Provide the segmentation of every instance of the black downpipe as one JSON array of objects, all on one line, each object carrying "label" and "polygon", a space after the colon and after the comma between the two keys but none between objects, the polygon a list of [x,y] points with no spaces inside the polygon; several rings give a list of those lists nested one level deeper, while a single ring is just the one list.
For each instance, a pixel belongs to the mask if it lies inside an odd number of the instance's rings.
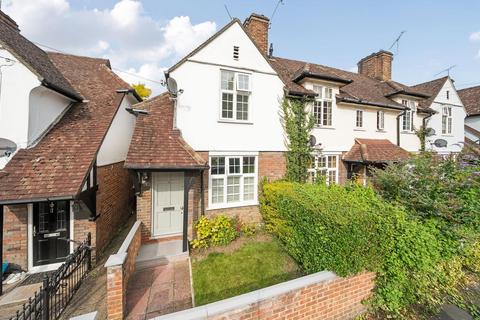
[{"label": "black downpipe", "polygon": [[201,200],[200,198],[201,204],[201,215],[203,216],[205,213],[205,201],[204,197],[205,193],[204,182],[204,170],[201,170],[200,173],[200,186]]},{"label": "black downpipe", "polygon": [[399,115],[398,114],[396,118],[397,126],[397,146],[400,146],[400,117],[404,116],[406,113],[406,109],[404,109]]}]

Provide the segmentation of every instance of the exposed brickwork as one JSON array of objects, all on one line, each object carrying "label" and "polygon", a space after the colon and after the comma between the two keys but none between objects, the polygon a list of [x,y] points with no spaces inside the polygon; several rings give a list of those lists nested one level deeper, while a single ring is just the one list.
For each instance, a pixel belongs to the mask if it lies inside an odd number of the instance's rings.
[{"label": "exposed brickwork", "polygon": [[132,203],[133,195],[132,180],[127,169],[124,168],[124,162],[120,162],[114,164],[97,167],[97,180],[98,184],[97,199],[97,212],[100,216],[96,221],[96,245],[99,253],[111,239],[115,235],[115,231],[125,223],[132,211]]},{"label": "exposed brickwork", "polygon": [[123,319],[126,311],[125,309],[126,305],[126,294],[129,281],[135,270],[135,260],[141,244],[141,227],[137,229],[133,238],[127,249],[127,257],[122,265],[113,266],[107,267],[107,318],[110,320],[119,320]]},{"label": "exposed brickwork", "polygon": [[28,207],[25,203],[21,205],[8,205],[4,206],[4,229],[2,234],[3,238],[3,260],[12,263],[17,264],[27,271],[28,265],[27,257],[28,255],[28,236],[27,232],[28,220]]},{"label": "exposed brickwork", "polygon": [[332,281],[318,283],[264,300],[257,303],[244,306],[228,312],[210,317],[207,319],[218,320],[263,319],[263,320],[286,319],[320,319],[324,320],[343,319],[352,319],[364,312],[366,308],[361,302],[369,297],[374,286],[373,280],[375,275],[371,273],[364,273],[362,274],[348,278],[338,278]]},{"label": "exposed brickwork", "polygon": [[386,51],[382,50],[372,54],[364,58],[358,62],[358,73],[381,81],[390,81],[392,78],[392,68],[393,54]]},{"label": "exposed brickwork", "polygon": [[260,152],[258,161],[259,171],[259,183],[265,177],[270,181],[278,180],[284,177],[286,172],[286,158],[284,152]]},{"label": "exposed brickwork", "polygon": [[87,218],[83,219],[74,219],[74,240],[79,241],[84,241],[87,237],[89,232],[91,234],[91,238],[93,250],[92,255],[92,259],[95,261],[99,251],[97,247],[97,241],[96,243],[97,237],[96,230],[97,230],[95,222],[91,221]]},{"label": "exposed brickwork", "polygon": [[269,20],[266,16],[256,14],[252,14],[250,17],[245,20],[244,25],[247,32],[253,40],[256,43],[260,50],[264,55],[268,55],[268,38]]},{"label": "exposed brickwork", "polygon": [[340,185],[344,185],[348,180],[348,163],[345,162],[341,160],[342,159],[345,152],[339,157],[341,159],[340,160],[338,164],[338,182]]},{"label": "exposed brickwork", "polygon": [[[137,196],[137,208],[136,210],[137,220],[142,222],[141,230],[141,234],[142,242],[145,242],[150,240],[152,232],[152,192],[150,188],[148,188],[142,191],[141,195]],[[151,174],[150,177],[151,180]]]}]

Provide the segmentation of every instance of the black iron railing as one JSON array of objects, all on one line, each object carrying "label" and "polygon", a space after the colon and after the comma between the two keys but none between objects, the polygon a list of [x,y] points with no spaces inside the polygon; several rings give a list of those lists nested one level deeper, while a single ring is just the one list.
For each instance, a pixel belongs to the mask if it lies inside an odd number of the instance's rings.
[{"label": "black iron railing", "polygon": [[80,243],[73,253],[69,255],[61,267],[52,274],[44,278],[43,283],[38,292],[35,292],[34,296],[29,298],[28,302],[23,305],[10,320],[54,320],[58,319],[80,286],[83,280],[91,269],[92,265],[91,256],[91,234],[89,233],[86,240]]}]

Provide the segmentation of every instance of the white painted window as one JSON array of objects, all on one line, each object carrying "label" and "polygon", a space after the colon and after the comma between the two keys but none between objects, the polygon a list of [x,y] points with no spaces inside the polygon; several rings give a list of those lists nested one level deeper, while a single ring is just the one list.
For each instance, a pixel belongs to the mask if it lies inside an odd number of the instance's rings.
[{"label": "white painted window", "polygon": [[451,134],[452,132],[452,108],[450,107],[443,107],[442,110],[442,134]]},{"label": "white painted window", "polygon": [[220,118],[224,120],[243,121],[249,121],[249,104],[251,89],[250,74],[239,73],[225,70],[221,70],[221,109]]},{"label": "white painted window", "polygon": [[356,110],[356,117],[355,124],[356,128],[363,128],[363,110]]},{"label": "white painted window", "polygon": [[210,182],[209,186],[210,202],[210,207],[223,207],[243,205],[254,204],[257,199],[256,189],[257,189],[257,156],[210,156]]},{"label": "white painted window", "polygon": [[313,114],[316,126],[332,126],[332,117],[333,95],[333,89],[328,87],[314,85],[313,89],[318,95],[314,101],[313,110]]},{"label": "white painted window", "polygon": [[378,112],[377,110],[377,129],[381,131],[383,131],[385,128],[385,112],[383,110],[379,110]]},{"label": "white painted window", "polygon": [[414,129],[413,122],[416,109],[416,106],[414,101],[404,100],[402,100],[402,104],[408,108],[405,112],[405,113],[402,117],[402,130],[405,131],[413,131]]},{"label": "white painted window", "polygon": [[310,180],[313,181],[320,177],[324,178],[327,184],[338,183],[338,175],[339,155],[333,155],[321,154],[323,155],[313,156],[312,159],[312,167],[308,171]]}]

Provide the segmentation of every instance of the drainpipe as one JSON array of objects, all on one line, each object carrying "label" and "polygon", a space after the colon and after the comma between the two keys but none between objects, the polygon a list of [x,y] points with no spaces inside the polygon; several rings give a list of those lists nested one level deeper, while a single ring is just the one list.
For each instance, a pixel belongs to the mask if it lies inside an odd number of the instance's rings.
[{"label": "drainpipe", "polygon": [[404,116],[406,114],[406,110],[408,109],[404,109],[399,115],[398,114],[396,118],[397,126],[397,146],[400,146],[400,117]]},{"label": "drainpipe", "polygon": [[[433,113],[430,113],[430,114],[422,119],[422,122],[423,130],[426,130],[427,126],[427,119],[431,118],[433,115]],[[426,135],[424,138],[424,145],[422,146],[424,151],[426,150],[426,140],[425,142]]]},{"label": "drainpipe", "polygon": [[201,215],[203,216],[205,213],[205,207],[204,190],[204,170],[201,170],[200,173],[200,182],[201,204]]}]

